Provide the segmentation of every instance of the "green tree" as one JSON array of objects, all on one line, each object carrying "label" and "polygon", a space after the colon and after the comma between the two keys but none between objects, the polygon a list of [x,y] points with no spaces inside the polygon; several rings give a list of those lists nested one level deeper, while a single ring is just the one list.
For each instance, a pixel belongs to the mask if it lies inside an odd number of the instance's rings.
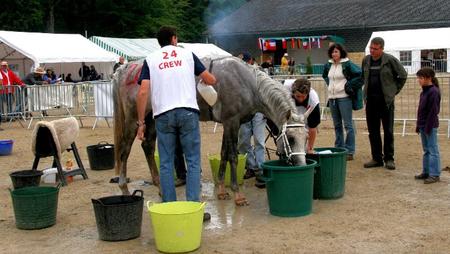
[{"label": "green tree", "polygon": [[2,10],[0,13],[0,19],[1,21],[0,30],[25,31],[32,32],[36,32],[43,31],[45,26],[44,21],[44,13],[40,0],[18,0],[16,1],[10,1],[6,4],[1,5]]}]

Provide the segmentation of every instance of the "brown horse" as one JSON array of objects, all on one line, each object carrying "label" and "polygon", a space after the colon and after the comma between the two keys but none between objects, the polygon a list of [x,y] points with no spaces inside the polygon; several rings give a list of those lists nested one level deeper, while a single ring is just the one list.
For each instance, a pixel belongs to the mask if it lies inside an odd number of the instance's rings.
[{"label": "brown horse", "polygon": [[[260,112],[273,121],[282,134],[277,144],[279,154],[285,154],[293,164],[298,165],[305,164],[305,145],[307,133],[303,123],[304,116],[297,115],[295,106],[289,92],[278,82],[273,80],[266,74],[246,64],[233,56],[214,60],[202,59],[202,61],[215,76],[218,82],[214,87],[218,94],[218,101],[211,107],[198,95],[198,100],[201,121],[215,121],[223,124],[223,134],[219,172],[218,199],[227,199],[231,196],[226,192],[223,181],[227,162],[230,162],[231,174],[231,188],[234,193],[235,205],[244,205],[248,204],[243,194],[239,192],[236,173],[237,159],[237,141],[240,124],[250,120],[256,112]],[[114,130],[115,142],[116,174],[119,174],[119,186],[124,194],[129,193],[126,181],[127,161],[137,130],[136,122],[137,118],[136,99],[138,88],[137,82],[142,66],[142,61],[127,64],[117,70],[113,78],[114,90]],[[146,122],[146,137],[141,146],[144,151],[154,184],[159,186],[159,178],[154,158],[156,135],[154,120],[147,117]],[[146,114],[151,113],[151,103],[147,102]]]}]

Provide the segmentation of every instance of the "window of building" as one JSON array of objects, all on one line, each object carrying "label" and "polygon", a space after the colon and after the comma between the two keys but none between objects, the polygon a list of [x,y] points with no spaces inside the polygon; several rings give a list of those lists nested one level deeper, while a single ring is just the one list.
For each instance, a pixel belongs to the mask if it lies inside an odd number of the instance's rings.
[{"label": "window of building", "polygon": [[410,51],[400,51],[400,62],[405,66],[411,66],[412,58],[412,52]]}]

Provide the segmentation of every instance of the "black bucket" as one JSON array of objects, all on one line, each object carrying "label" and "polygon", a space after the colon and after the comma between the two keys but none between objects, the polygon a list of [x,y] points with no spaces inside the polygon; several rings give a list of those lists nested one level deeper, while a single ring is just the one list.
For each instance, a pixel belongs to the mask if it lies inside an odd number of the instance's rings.
[{"label": "black bucket", "polygon": [[87,146],[87,151],[90,167],[93,170],[102,170],[113,169],[115,164],[114,155],[114,145],[106,142],[100,142],[96,145]]},{"label": "black bucket", "polygon": [[[99,238],[106,241],[119,241],[133,239],[139,237],[141,232],[143,204],[143,190],[135,190],[132,195],[124,195],[104,197],[99,199],[92,199],[95,215]],[[135,194],[140,192],[140,196]]]},{"label": "black bucket", "polygon": [[41,177],[44,173],[42,171],[34,170],[20,170],[22,171],[17,171],[10,173],[11,180],[13,184],[14,189],[17,189],[25,187],[39,186],[40,184]]}]

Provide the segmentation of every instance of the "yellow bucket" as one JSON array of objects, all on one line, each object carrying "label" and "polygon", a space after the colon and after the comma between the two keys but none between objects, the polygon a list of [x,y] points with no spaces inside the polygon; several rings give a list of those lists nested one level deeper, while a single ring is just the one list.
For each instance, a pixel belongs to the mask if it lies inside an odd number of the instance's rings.
[{"label": "yellow bucket", "polygon": [[[208,158],[210,163],[210,167],[212,172],[214,182],[217,186],[218,182],[218,179],[219,171],[221,156],[219,155],[210,155]],[[237,170],[237,184],[242,185],[244,180],[243,177],[245,173],[246,157],[247,159],[246,155],[240,154],[238,154]],[[225,185],[226,186],[230,186],[231,178],[231,173],[230,164],[231,163],[227,162],[224,181]]]},{"label": "yellow bucket", "polygon": [[147,206],[152,223],[156,247],[159,251],[169,253],[189,252],[200,248],[203,220],[205,202],[177,201],[173,202],[159,203],[157,204],[147,201]]}]

